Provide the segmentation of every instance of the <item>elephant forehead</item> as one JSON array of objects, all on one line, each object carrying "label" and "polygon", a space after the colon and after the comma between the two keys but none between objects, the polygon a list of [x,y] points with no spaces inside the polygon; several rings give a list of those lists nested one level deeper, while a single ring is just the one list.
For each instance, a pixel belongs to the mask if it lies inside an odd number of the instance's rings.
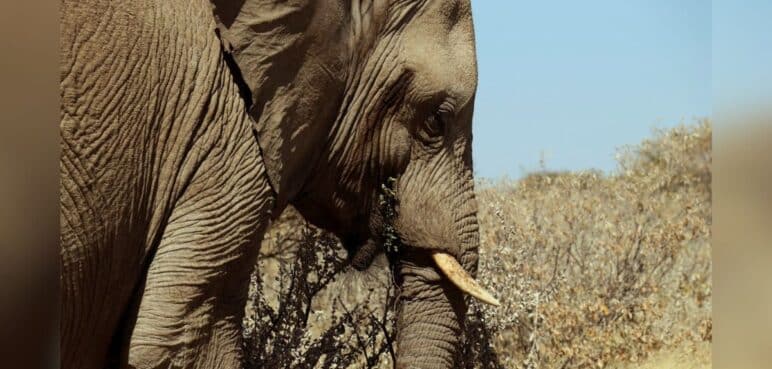
[{"label": "elephant forehead", "polygon": [[447,1],[435,1],[420,13],[404,31],[401,52],[406,67],[415,73],[414,82],[417,88],[429,94],[439,91],[443,91],[453,98],[462,107],[473,97],[477,83],[477,71],[474,36],[470,11],[467,7],[469,2]]}]

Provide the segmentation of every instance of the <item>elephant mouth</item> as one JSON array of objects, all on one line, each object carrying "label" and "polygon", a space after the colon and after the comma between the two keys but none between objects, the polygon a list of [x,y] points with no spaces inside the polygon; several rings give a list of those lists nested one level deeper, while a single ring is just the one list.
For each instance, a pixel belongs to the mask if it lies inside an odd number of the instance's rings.
[{"label": "elephant mouth", "polygon": [[356,248],[349,248],[349,259],[352,267],[359,271],[363,271],[369,268],[372,263],[379,252],[379,247],[374,241],[369,241]]}]

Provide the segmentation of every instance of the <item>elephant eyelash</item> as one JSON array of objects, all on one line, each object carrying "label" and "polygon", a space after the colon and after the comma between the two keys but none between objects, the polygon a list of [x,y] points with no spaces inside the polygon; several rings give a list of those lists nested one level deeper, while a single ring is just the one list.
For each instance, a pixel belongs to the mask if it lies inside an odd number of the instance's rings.
[{"label": "elephant eyelash", "polygon": [[454,100],[449,97],[445,99],[445,101],[438,106],[437,110],[439,115],[444,116],[448,116],[452,115],[455,110],[455,105]]}]

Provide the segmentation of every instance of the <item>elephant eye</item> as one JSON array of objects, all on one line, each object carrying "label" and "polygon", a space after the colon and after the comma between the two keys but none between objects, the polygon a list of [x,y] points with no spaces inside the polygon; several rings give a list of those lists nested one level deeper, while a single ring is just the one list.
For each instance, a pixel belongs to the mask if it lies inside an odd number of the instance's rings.
[{"label": "elephant eye", "polygon": [[422,132],[422,135],[425,140],[429,142],[435,142],[439,140],[445,132],[445,125],[443,117],[439,113],[431,115],[425,122]]}]

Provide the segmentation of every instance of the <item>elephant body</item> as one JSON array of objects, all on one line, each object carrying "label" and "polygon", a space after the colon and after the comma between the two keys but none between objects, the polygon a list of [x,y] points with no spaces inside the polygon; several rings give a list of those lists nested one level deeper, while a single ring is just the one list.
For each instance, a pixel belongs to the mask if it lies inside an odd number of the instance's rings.
[{"label": "elephant body", "polygon": [[62,368],[104,368],[109,358],[137,368],[233,368],[239,365],[238,331],[242,320],[245,288],[260,238],[269,219],[273,198],[251,122],[221,54],[220,42],[212,31],[214,24],[208,3],[146,0],[142,1],[64,1],[62,27],[61,195],[62,293]]},{"label": "elephant body", "polygon": [[[495,303],[474,281],[479,240],[472,175],[471,124],[477,75],[469,0],[117,0],[64,0],[61,9],[61,207],[62,279],[61,350],[63,368],[238,368],[241,362],[240,329],[249,278],[266,224],[291,203],[311,222],[336,234],[350,252],[383,245],[384,229],[392,229],[400,244],[394,268],[401,293],[397,340],[397,368],[448,369],[456,366],[467,303],[462,292]],[[396,216],[387,218],[377,204],[384,183],[394,177]]]}]

